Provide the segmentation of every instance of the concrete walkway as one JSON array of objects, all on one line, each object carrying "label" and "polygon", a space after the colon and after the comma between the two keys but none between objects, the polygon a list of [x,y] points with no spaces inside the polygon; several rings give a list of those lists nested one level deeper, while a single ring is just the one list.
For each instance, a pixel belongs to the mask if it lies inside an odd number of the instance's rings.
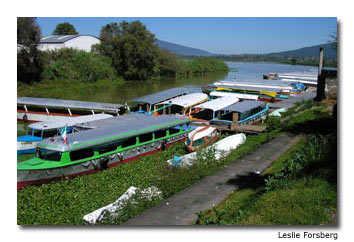
[{"label": "concrete walkway", "polygon": [[226,167],[196,183],[186,189],[163,201],[160,204],[129,220],[122,225],[188,225],[197,218],[196,213],[203,210],[209,209],[223,201],[231,192],[238,189],[237,184],[231,182],[239,177],[252,175],[256,172],[263,172],[272,162],[276,160],[290,148],[294,144],[300,139],[300,136],[293,136],[289,134],[284,134],[264,144],[258,148],[252,153],[241,158]]}]

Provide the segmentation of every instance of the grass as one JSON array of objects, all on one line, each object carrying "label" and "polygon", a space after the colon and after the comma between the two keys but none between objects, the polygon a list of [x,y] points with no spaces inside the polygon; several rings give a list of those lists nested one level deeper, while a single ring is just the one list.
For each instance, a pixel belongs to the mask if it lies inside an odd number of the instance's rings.
[{"label": "grass", "polygon": [[[287,122],[275,125],[278,129],[303,135],[302,140],[294,146],[259,176],[253,177],[251,181],[242,185],[239,190],[233,192],[230,196],[217,206],[210,210],[199,212],[195,224],[200,225],[331,225],[336,224],[337,206],[337,138],[336,119],[330,115],[323,105],[316,104],[314,109],[308,109],[303,113]],[[288,115],[293,115],[295,111],[291,109]]]}]

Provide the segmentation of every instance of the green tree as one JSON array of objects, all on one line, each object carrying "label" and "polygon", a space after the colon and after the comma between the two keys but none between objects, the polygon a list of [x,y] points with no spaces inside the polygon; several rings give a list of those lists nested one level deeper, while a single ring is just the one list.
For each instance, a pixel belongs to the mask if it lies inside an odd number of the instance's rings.
[{"label": "green tree", "polygon": [[117,71],[118,74],[129,80],[147,80],[160,73],[159,72],[158,48],[154,43],[155,36],[147,30],[145,26],[140,21],[136,21],[129,23],[124,21],[119,24],[117,23],[112,23],[108,24],[101,29],[100,35],[101,43],[95,46],[94,50],[111,58],[112,64]]},{"label": "green tree", "polygon": [[17,42],[18,46],[17,57],[17,80],[22,82],[29,83],[41,80],[41,75],[43,68],[43,63],[41,54],[37,48],[41,36],[41,32],[39,27],[36,23],[36,18],[32,17],[17,17]]},{"label": "green tree", "polygon": [[55,35],[78,35],[78,32],[76,31],[74,26],[67,22],[62,23],[58,24],[52,34]]},{"label": "green tree", "polygon": [[338,36],[336,32],[335,34],[331,34],[330,36],[331,40],[327,43],[331,44],[331,45],[336,52],[337,52],[338,44]]}]

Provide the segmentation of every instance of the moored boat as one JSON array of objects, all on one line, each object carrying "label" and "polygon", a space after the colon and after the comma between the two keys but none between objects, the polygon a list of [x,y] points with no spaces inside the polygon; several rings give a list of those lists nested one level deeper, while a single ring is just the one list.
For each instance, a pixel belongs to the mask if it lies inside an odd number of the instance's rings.
[{"label": "moored boat", "polygon": [[56,136],[60,134],[60,130],[67,126],[67,132],[69,133],[73,131],[73,126],[81,123],[85,123],[103,119],[109,118],[114,116],[107,114],[97,114],[93,115],[87,115],[75,117],[67,117],[56,120],[50,121],[46,121],[33,123],[27,126],[26,135],[17,137],[17,155],[23,154],[27,154],[34,153],[36,145],[43,139]]},{"label": "moored boat", "polygon": [[61,118],[103,113],[115,115],[120,115],[125,113],[128,108],[127,106],[119,104],[105,103],[90,102],[69,100],[65,100],[44,98],[22,97],[17,97],[17,119],[23,121],[28,122],[49,121],[56,120]]},{"label": "moored boat", "polygon": [[188,133],[193,129],[188,125],[190,121],[187,117],[174,115],[166,115],[157,117],[150,115],[133,113],[92,122],[87,125],[90,129],[79,132],[70,133],[66,137],[66,142],[59,136],[43,140],[37,145],[35,157],[26,161],[17,163],[17,188],[20,189],[27,185],[40,184],[62,179],[66,177],[71,178],[81,175],[94,173],[123,163],[132,161],[142,156],[151,154],[179,142],[185,141]]},{"label": "moored boat", "polygon": [[[238,134],[237,134],[229,136],[219,141],[212,145],[207,147],[200,152],[199,153],[201,155],[203,155],[203,152],[208,152],[209,150],[213,151],[214,150],[215,151],[214,155],[214,159],[217,160],[228,154],[246,141],[246,136],[242,133]],[[167,161],[168,164],[172,166],[176,166],[187,167],[193,165],[196,161],[198,159],[198,152],[196,151],[180,157],[175,156],[174,158]],[[201,159],[206,159],[203,157],[201,157]]]},{"label": "moored boat", "polygon": [[213,143],[220,137],[221,133],[219,130],[214,127],[207,125],[203,126],[200,126],[188,134],[187,140],[185,142],[185,147],[190,151],[195,151],[202,148],[206,147]]}]

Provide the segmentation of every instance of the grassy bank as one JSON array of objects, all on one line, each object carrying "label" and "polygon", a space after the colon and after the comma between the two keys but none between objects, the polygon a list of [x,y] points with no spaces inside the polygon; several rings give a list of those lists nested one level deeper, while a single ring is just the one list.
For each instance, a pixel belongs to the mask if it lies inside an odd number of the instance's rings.
[{"label": "grassy bank", "polygon": [[[288,122],[280,124],[280,129],[305,136],[300,142],[275,162],[262,175],[241,181],[240,189],[236,191],[214,209],[198,213],[198,219],[194,224],[203,225],[331,225],[336,223],[337,211],[337,141],[336,118],[330,115],[322,105],[315,109],[309,110]],[[294,115],[291,110],[287,115]],[[316,117],[315,119],[308,117]]]}]

